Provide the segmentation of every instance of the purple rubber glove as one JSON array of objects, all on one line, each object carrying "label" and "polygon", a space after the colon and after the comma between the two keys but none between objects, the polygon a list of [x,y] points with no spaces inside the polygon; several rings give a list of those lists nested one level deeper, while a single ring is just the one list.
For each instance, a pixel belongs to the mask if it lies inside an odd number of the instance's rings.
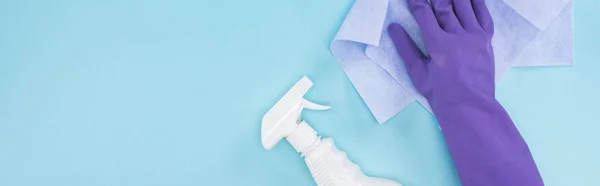
[{"label": "purple rubber glove", "polygon": [[431,0],[431,4],[426,0],[409,0],[412,13],[420,26],[429,57],[425,56],[401,26],[397,24],[391,24],[388,29],[398,52],[407,64],[407,68],[415,86],[428,100],[440,124],[463,186],[541,186],[543,182],[528,147],[505,110],[495,98],[495,81],[494,58],[491,43],[494,28],[492,20],[484,0]]}]

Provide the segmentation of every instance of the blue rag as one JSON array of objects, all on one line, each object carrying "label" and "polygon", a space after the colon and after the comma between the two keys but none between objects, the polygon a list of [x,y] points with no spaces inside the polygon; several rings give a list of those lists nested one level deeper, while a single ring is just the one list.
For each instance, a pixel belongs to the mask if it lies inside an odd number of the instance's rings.
[{"label": "blue rag", "polygon": [[[406,0],[356,0],[345,20],[331,44],[331,51],[378,122],[383,123],[395,115],[415,100],[428,110],[432,111],[426,99],[415,89],[407,73],[404,62],[397,53],[386,29],[389,24],[395,22],[401,24],[422,50],[427,53],[422,41],[419,27],[411,14]],[[574,0],[487,0],[486,3],[494,20],[495,34],[492,40],[496,59],[496,80],[498,80],[514,66],[561,66],[573,64],[573,32]]]}]

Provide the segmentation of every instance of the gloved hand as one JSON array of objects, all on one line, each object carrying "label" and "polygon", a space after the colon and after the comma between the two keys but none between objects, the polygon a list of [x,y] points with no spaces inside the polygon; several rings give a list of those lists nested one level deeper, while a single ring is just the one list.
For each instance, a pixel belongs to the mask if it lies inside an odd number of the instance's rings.
[{"label": "gloved hand", "polygon": [[429,56],[424,55],[401,26],[397,24],[390,24],[388,31],[399,53],[404,60],[415,87],[427,98],[439,122],[463,186],[535,186],[544,185],[528,147],[505,110],[495,98],[495,81],[494,58],[491,42],[494,29],[492,20],[484,0],[431,0],[431,4],[426,0],[409,0],[412,13],[421,28],[423,37]]}]

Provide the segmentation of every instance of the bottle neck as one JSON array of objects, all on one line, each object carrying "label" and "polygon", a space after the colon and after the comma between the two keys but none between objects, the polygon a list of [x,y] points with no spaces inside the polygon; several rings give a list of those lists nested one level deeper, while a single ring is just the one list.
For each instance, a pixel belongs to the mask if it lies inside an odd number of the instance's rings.
[{"label": "bottle neck", "polygon": [[316,131],[305,122],[303,121],[298,124],[297,128],[286,138],[289,143],[293,146],[296,151],[302,154],[302,156],[307,156],[320,144],[321,140]]}]

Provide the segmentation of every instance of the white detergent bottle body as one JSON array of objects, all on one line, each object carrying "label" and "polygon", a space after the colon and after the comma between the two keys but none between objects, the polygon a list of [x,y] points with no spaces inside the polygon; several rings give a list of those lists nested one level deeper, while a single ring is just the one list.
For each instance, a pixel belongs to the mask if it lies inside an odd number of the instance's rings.
[{"label": "white detergent bottle body", "polygon": [[292,145],[305,159],[305,161],[314,179],[318,186],[401,186],[401,184],[391,180],[384,179],[366,176],[355,163],[351,162],[345,153],[338,149],[331,138],[321,139],[313,129],[305,122],[301,122],[296,130],[286,138]]}]

